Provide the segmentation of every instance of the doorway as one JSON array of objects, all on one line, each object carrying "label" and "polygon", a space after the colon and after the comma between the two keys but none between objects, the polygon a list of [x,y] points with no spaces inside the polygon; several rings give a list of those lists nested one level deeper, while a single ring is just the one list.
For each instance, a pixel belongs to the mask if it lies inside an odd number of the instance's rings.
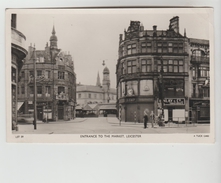
[{"label": "doorway", "polygon": [[168,121],[172,121],[173,119],[173,108],[168,108]]},{"label": "doorway", "polygon": [[62,106],[58,106],[58,120],[64,119],[64,107]]}]

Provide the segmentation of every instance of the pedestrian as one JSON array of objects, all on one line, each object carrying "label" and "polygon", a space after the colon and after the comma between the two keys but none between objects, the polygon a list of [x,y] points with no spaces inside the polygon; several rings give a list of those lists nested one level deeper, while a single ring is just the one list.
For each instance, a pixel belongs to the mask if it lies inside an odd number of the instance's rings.
[{"label": "pedestrian", "polygon": [[155,120],[155,116],[153,112],[154,111],[151,111],[150,116],[151,123],[152,125],[152,129],[154,126]]},{"label": "pedestrian", "polygon": [[148,128],[147,127],[148,118],[148,114],[149,110],[147,109],[145,109],[144,112],[144,118],[143,116],[144,120],[144,129]]}]

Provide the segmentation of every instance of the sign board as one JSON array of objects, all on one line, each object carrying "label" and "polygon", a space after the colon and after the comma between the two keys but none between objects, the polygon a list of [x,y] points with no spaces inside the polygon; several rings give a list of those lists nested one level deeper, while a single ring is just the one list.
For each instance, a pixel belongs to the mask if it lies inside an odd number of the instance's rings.
[{"label": "sign board", "polygon": [[185,105],[185,99],[183,98],[165,98],[164,101],[164,105]]}]

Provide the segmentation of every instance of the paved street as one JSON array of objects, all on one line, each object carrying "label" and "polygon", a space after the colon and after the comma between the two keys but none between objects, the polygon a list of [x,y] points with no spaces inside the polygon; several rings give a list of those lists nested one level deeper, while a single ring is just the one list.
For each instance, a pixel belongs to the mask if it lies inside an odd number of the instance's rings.
[{"label": "paved street", "polygon": [[31,124],[18,124],[19,130],[17,131],[13,131],[14,134],[142,134],[175,133],[209,133],[210,128],[210,124],[197,124],[195,125],[191,124],[185,125],[187,124],[176,124],[172,123],[168,124],[164,127],[159,127],[151,128],[151,124],[148,124],[148,128],[144,129],[142,123],[124,122],[120,124],[117,118],[113,117],[102,117],[98,118],[77,118],[73,120],[69,121],[61,121],[45,123],[38,121],[37,124],[37,130],[34,130],[34,126]]}]

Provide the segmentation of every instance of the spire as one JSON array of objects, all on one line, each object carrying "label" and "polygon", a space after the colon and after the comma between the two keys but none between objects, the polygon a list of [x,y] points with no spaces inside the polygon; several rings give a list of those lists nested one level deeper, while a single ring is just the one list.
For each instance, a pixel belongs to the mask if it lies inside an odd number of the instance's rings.
[{"label": "spire", "polygon": [[97,81],[96,86],[101,86],[99,73],[98,71],[97,77]]},{"label": "spire", "polygon": [[186,27],[184,30],[184,37],[186,37]]},{"label": "spire", "polygon": [[54,36],[56,34],[55,29],[53,24],[53,28],[52,33]]},{"label": "spire", "polygon": [[57,42],[58,40],[56,35],[55,36],[55,32],[56,34],[54,26],[53,24],[52,34],[50,38],[50,48],[53,49],[57,49]]}]

